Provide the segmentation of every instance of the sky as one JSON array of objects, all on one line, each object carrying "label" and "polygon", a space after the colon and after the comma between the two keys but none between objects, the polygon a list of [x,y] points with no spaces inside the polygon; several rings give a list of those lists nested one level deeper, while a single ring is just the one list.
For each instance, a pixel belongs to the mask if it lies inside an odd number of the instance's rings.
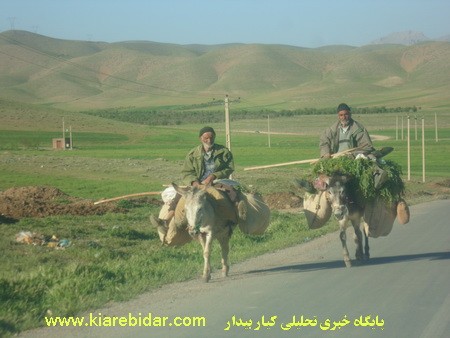
[{"label": "sky", "polygon": [[433,39],[450,35],[450,0],[444,0],[0,0],[0,32],[12,29],[24,30],[59,39],[113,42],[139,40],[178,44],[203,44],[210,45],[230,43],[244,43],[279,44],[313,48],[328,45],[342,44],[356,46],[361,46],[395,32],[418,31]]}]

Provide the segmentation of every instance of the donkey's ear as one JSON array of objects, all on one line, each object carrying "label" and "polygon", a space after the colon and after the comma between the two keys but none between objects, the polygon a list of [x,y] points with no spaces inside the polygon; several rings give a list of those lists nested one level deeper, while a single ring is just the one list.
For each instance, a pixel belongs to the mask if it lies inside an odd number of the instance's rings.
[{"label": "donkey's ear", "polygon": [[187,194],[187,192],[191,190],[191,188],[189,187],[184,187],[184,188],[177,185],[176,183],[172,182],[172,186],[174,187],[175,191],[183,196]]}]

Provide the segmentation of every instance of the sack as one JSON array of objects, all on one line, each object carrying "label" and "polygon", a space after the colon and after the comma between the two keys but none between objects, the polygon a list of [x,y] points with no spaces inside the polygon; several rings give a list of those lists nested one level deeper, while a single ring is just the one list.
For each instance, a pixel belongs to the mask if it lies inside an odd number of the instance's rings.
[{"label": "sack", "polygon": [[177,194],[177,193],[174,187],[172,186],[168,186],[161,194],[161,196],[164,203],[166,203],[170,204],[175,198]]},{"label": "sack", "polygon": [[180,246],[192,241],[192,237],[189,234],[187,228],[187,221],[184,210],[185,201],[184,197],[181,197],[175,209],[175,214],[170,221],[168,227],[167,231],[164,236],[163,244],[170,246]]},{"label": "sack", "polygon": [[162,220],[170,220],[171,216],[173,216],[170,212],[169,207],[170,209],[170,205],[166,203],[162,206],[162,207],[159,213],[158,218]]},{"label": "sack", "polygon": [[162,242],[168,246],[181,246],[189,242],[193,239],[189,234],[187,228],[188,227],[182,228],[178,228],[175,224],[175,218],[172,218],[172,219],[169,224],[167,232],[164,238],[164,242]]},{"label": "sack", "polygon": [[391,232],[396,216],[396,204],[389,204],[384,201],[380,198],[378,198],[373,201],[368,202],[365,208],[364,215],[364,229],[367,236],[375,238],[382,236],[387,236]]},{"label": "sack", "polygon": [[328,201],[324,192],[320,192],[317,194],[313,194],[305,193],[303,202],[304,212],[308,225],[310,229],[317,229],[323,226],[330,219],[332,212],[331,204]]},{"label": "sack", "polygon": [[238,225],[240,229],[244,234],[253,235],[262,235],[268,227],[270,223],[270,210],[268,206],[259,194],[244,193],[240,193],[241,203],[245,203],[245,217],[243,220],[240,216],[238,220]]},{"label": "sack", "polygon": [[169,221],[171,220],[174,214],[174,210],[176,205],[177,204],[180,197],[175,190],[173,186],[169,186],[171,187],[166,188],[161,194],[164,204],[161,209],[159,213],[158,218],[162,220]]},{"label": "sack", "polygon": [[398,223],[403,225],[408,223],[410,218],[410,213],[409,208],[407,204],[404,200],[400,200],[397,205],[397,217]]}]

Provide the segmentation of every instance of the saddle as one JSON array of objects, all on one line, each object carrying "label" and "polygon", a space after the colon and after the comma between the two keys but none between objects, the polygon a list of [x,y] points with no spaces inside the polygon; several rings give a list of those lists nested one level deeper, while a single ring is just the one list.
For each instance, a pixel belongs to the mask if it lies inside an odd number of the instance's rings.
[{"label": "saddle", "polygon": [[237,181],[229,180],[217,180],[213,182],[213,187],[219,190],[224,192],[229,199],[231,203],[235,206],[235,210],[236,214],[238,220],[245,220],[247,217],[247,206],[244,201],[244,197],[241,191],[235,188],[240,185]]}]

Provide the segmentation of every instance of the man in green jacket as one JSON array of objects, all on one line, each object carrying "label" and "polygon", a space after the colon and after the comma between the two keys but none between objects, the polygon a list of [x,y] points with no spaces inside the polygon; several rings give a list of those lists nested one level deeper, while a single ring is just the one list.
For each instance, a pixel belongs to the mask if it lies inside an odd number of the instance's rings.
[{"label": "man in green jacket", "polygon": [[228,178],[234,172],[234,162],[232,153],[225,147],[215,143],[216,133],[212,127],[203,127],[199,133],[199,137],[201,144],[194,148],[187,154],[182,171],[184,182],[188,185],[196,186],[199,185],[211,185],[215,179],[219,179]]},{"label": "man in green jacket", "polygon": [[324,131],[320,138],[320,158],[329,158],[331,155],[351,148],[360,147],[359,152],[371,152],[374,150],[371,139],[368,132],[363,125],[352,119],[350,106],[342,102],[337,108],[338,120],[330,127]]},{"label": "man in green jacket", "polygon": [[[212,127],[203,127],[199,132],[199,139],[201,144],[190,150],[186,156],[182,171],[183,179],[184,183],[189,186],[212,186],[215,179],[227,179],[234,171],[234,161],[233,156],[230,150],[223,146],[215,143],[216,133]],[[158,217],[150,214],[150,220],[153,226],[157,228],[161,240],[165,245],[174,242],[171,237],[177,237],[177,232],[175,228],[169,229],[171,221],[175,214],[175,210],[182,195],[176,194],[163,207],[160,212]],[[230,218],[236,218],[234,211]],[[240,203],[239,210],[243,208],[242,203]],[[166,235],[169,230],[170,234]]]}]

